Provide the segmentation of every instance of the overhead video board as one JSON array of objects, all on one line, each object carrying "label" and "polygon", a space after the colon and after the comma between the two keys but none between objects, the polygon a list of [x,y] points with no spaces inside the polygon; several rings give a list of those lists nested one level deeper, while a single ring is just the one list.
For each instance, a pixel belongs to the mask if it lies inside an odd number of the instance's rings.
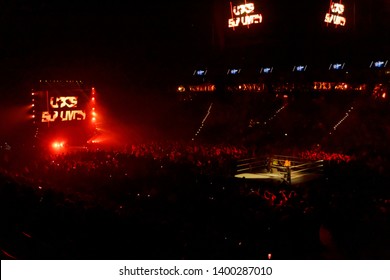
[{"label": "overhead video board", "polygon": [[233,30],[237,27],[242,26],[246,26],[249,28],[250,25],[257,24],[261,23],[263,19],[262,14],[256,12],[256,8],[254,3],[249,3],[245,2],[237,5],[235,5],[231,2],[230,1],[230,6],[231,18],[228,19],[228,27],[233,29]]},{"label": "overhead video board", "polygon": [[345,26],[346,22],[346,18],[344,15],[345,10],[345,6],[341,3],[341,0],[338,2],[330,2],[330,6],[328,11],[325,16],[324,22],[328,24],[327,25],[331,24],[337,27],[338,26]]}]

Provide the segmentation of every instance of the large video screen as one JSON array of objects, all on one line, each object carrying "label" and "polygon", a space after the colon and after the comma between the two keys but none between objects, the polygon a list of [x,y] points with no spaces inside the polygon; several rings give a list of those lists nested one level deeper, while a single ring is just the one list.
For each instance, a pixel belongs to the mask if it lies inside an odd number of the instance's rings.
[{"label": "large video screen", "polygon": [[81,88],[69,88],[58,86],[59,87],[52,86],[50,87],[44,87],[43,89],[32,92],[32,102],[35,112],[35,122],[43,124],[56,125],[66,122],[79,122],[86,121],[90,114],[92,107],[91,103],[92,99],[87,91]]},{"label": "large video screen", "polygon": [[[78,83],[51,83],[41,83],[31,92],[32,104],[32,116],[33,122],[37,129],[36,137],[44,141],[51,141],[54,139],[63,139],[69,142],[82,142],[89,136],[96,126],[95,95],[94,89],[88,88]],[[81,141],[72,141],[76,139]]]},{"label": "large video screen", "polygon": [[346,18],[344,13],[345,11],[345,7],[341,0],[338,1],[340,2],[330,2],[330,6],[328,12],[326,13],[324,21],[325,21],[328,26],[330,24],[336,26],[345,26],[346,22]]}]

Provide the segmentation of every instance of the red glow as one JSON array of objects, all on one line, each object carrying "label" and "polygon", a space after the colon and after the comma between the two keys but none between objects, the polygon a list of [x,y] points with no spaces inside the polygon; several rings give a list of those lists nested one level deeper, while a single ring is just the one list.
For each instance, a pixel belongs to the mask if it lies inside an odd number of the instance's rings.
[{"label": "red glow", "polygon": [[92,101],[95,101],[95,97],[92,97]]},{"label": "red glow", "polygon": [[93,112],[95,109],[96,108],[92,108]]},{"label": "red glow", "polygon": [[29,238],[32,238],[31,235],[28,234],[24,232],[22,232],[23,235]]},{"label": "red glow", "polygon": [[35,94],[33,91],[32,93],[33,97]]},{"label": "red glow", "polygon": [[383,99],[386,98],[386,93],[383,93],[382,96]]},{"label": "red glow", "polygon": [[94,118],[93,116],[92,121],[95,122],[96,120],[95,116]]},{"label": "red glow", "polygon": [[7,252],[3,250],[0,251],[6,256],[11,259],[16,259],[16,258]]},{"label": "red glow", "polygon": [[89,144],[102,144],[113,143],[113,141],[112,137],[106,134],[101,134],[97,136],[96,136],[86,142]]},{"label": "red glow", "polygon": [[64,146],[64,142],[54,142],[52,145],[53,148],[57,150],[62,149]]}]

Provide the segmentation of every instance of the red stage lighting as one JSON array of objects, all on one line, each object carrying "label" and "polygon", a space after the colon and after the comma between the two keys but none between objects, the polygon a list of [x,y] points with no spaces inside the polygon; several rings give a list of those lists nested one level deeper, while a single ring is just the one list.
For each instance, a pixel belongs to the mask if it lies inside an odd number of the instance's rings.
[{"label": "red stage lighting", "polygon": [[54,142],[53,144],[52,142],[52,147],[57,150],[62,149],[64,146],[64,142]]}]

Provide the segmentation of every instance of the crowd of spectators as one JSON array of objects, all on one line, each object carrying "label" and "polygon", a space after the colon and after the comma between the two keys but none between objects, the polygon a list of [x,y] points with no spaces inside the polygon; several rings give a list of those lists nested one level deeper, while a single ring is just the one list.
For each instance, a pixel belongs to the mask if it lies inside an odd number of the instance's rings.
[{"label": "crowd of spectators", "polygon": [[[389,132],[380,125],[380,115],[371,117],[376,121],[373,129],[369,129],[370,120],[364,120],[361,126],[354,126],[362,117],[364,100],[357,102],[352,95],[344,98],[320,97],[304,101],[305,110],[290,98],[288,107],[269,122],[248,129],[248,120],[252,118],[260,120],[273,116],[273,110],[278,110],[284,100],[260,97],[254,102],[248,97],[239,105],[236,98],[216,102],[201,134],[194,141],[182,142],[170,141],[128,145],[105,150],[93,145],[78,151],[29,149],[8,148],[0,150],[0,217],[4,226],[0,236],[1,258],[36,259],[41,258],[76,259],[264,259],[269,257],[279,259],[333,259],[338,258],[361,259],[385,259],[390,257],[388,250],[390,195],[388,188],[386,148],[378,139]],[[324,160],[324,174],[319,179],[299,185],[292,185],[280,180],[260,181],[234,178],[239,160],[276,154],[288,155],[311,161]],[[349,118],[330,136],[328,129],[344,115],[352,102],[356,108]],[[368,110],[382,113],[387,109],[381,105],[378,111],[374,103]],[[358,128],[367,129],[372,135],[361,135]],[[330,113],[322,103],[330,104],[333,109]],[[256,114],[257,106],[263,106],[264,110]],[[188,124],[182,119],[180,123],[183,127]],[[194,127],[200,123],[192,120]]]},{"label": "crowd of spectators", "polygon": [[[159,143],[132,145],[119,150],[105,151],[94,148],[70,153],[44,154],[39,153],[19,158],[15,150],[2,152],[1,173],[1,216],[6,230],[1,234],[0,247],[5,258],[116,259],[214,259],[267,258],[270,253],[272,258],[289,259],[345,258],[383,258],[388,257],[376,242],[386,240],[382,235],[388,228],[389,201],[381,198],[375,192],[366,197],[366,188],[359,189],[353,179],[352,188],[345,188],[331,172],[328,178],[304,186],[294,187],[282,182],[260,182],[234,178],[237,160],[253,156],[251,149],[229,145],[202,145],[191,142],[186,144],[172,143]],[[378,238],[373,241],[369,237],[370,233],[364,230],[358,234],[351,229],[369,224]],[[353,222],[349,221],[350,228],[344,228],[346,223],[352,216]],[[311,152],[301,153],[310,158]],[[336,161],[345,159],[333,156]],[[327,154],[320,152],[321,157]]]},{"label": "crowd of spectators", "polygon": [[346,163],[350,162],[352,158],[351,156],[339,153],[328,153],[324,151],[318,149],[314,149],[312,150],[307,150],[300,153],[299,157],[306,160],[315,161],[322,160],[330,162],[335,162],[339,163],[346,162]]}]

